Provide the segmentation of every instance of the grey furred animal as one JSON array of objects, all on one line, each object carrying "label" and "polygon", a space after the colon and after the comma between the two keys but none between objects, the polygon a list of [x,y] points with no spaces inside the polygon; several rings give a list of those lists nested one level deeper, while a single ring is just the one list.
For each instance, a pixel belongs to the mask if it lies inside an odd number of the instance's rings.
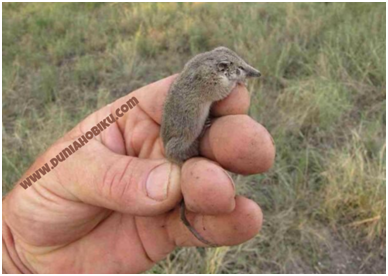
[{"label": "grey furred animal", "polygon": [[254,77],[258,77],[262,74],[257,70],[248,64],[233,51],[225,47],[218,47],[211,51],[203,53],[197,55],[189,61],[172,85],[168,93],[164,107],[161,129],[161,135],[165,150],[165,154],[168,159],[174,163],[181,164],[189,158],[199,155],[199,143],[198,139],[203,131],[205,123],[208,118],[212,103],[219,101],[227,97],[238,83],[245,83],[246,78]]}]

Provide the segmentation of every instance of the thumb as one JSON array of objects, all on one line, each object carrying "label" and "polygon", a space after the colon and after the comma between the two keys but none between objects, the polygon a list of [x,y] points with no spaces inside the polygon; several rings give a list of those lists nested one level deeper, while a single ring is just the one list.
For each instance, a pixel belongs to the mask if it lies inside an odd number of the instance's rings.
[{"label": "thumb", "polygon": [[156,160],[151,160],[116,154],[97,141],[91,140],[87,147],[82,148],[74,154],[68,162],[64,162],[58,167],[62,172],[57,175],[67,175],[72,174],[72,181],[66,180],[67,184],[65,188],[78,199],[83,202],[93,205],[102,207],[128,214],[145,216],[161,214],[173,208],[178,204],[182,197],[180,187],[180,168],[164,159]]}]

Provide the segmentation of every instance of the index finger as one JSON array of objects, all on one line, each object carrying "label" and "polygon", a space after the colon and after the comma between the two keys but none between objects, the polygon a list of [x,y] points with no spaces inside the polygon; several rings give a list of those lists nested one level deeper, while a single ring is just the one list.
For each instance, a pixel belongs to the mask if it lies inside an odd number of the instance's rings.
[{"label": "index finger", "polygon": [[211,112],[212,115],[218,117],[228,115],[247,114],[249,109],[250,103],[250,97],[249,93],[247,89],[244,85],[238,84],[231,92],[228,97],[220,101],[213,104]]},{"label": "index finger", "polygon": [[[114,110],[124,104],[133,97],[137,98],[139,102],[137,106],[158,124],[160,125],[162,120],[163,108],[168,92],[172,84],[178,75],[179,74],[175,74],[134,91],[123,97],[117,100],[113,104]],[[230,95],[225,99],[214,104],[212,110],[212,115],[217,116],[221,116],[235,114],[246,114],[248,110],[250,102],[250,96],[245,86],[241,85],[237,85],[232,91]],[[128,116],[133,116],[126,113],[118,122],[122,127]]]}]

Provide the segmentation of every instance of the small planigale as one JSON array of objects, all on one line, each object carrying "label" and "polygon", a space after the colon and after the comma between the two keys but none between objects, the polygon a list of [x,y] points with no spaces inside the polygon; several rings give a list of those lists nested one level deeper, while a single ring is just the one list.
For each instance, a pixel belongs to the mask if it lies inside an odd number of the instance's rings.
[{"label": "small planigale", "polygon": [[233,51],[225,47],[218,47],[211,51],[203,53],[197,55],[189,61],[172,85],[168,93],[164,108],[161,129],[161,135],[163,142],[167,159],[179,165],[190,158],[199,155],[199,138],[209,117],[209,113],[212,103],[219,101],[227,97],[238,83],[245,83],[246,78],[256,77],[260,77],[261,73],[247,63]]},{"label": "small planigale", "polygon": [[[167,159],[174,163],[180,165],[189,158],[199,155],[199,138],[204,131],[204,127],[210,119],[209,112],[212,104],[227,97],[238,83],[245,83],[246,78],[254,77],[258,77],[262,74],[257,70],[248,64],[233,51],[225,47],[218,47],[211,51],[199,54],[190,60],[176,79],[169,90],[164,107],[161,128],[161,134]],[[183,223],[197,239],[209,246],[216,246],[201,236],[186,218],[186,207],[183,199],[180,206],[180,216]]]}]

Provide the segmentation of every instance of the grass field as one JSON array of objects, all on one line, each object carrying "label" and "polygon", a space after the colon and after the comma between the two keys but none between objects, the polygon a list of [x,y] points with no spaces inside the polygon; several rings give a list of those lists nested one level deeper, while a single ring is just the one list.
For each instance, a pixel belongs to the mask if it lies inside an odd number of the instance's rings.
[{"label": "grass field", "polygon": [[178,249],[164,261],[152,269],[150,273],[285,273],[354,273],[358,272],[385,273],[386,252],[386,146],[385,142],[386,110],[386,18],[385,3],[283,4],[47,4],[15,4],[3,4],[3,82],[3,130],[3,195],[8,191],[41,152],[88,114],[130,91],[179,71],[188,59],[197,53],[223,45],[235,50],[263,73],[263,78],[249,82],[252,99],[251,116],[264,125],[274,137],[278,154],[274,167],[263,176],[237,177],[238,192],[256,200],[263,209],[265,219],[262,231],[256,238],[240,246],[209,249]]}]

